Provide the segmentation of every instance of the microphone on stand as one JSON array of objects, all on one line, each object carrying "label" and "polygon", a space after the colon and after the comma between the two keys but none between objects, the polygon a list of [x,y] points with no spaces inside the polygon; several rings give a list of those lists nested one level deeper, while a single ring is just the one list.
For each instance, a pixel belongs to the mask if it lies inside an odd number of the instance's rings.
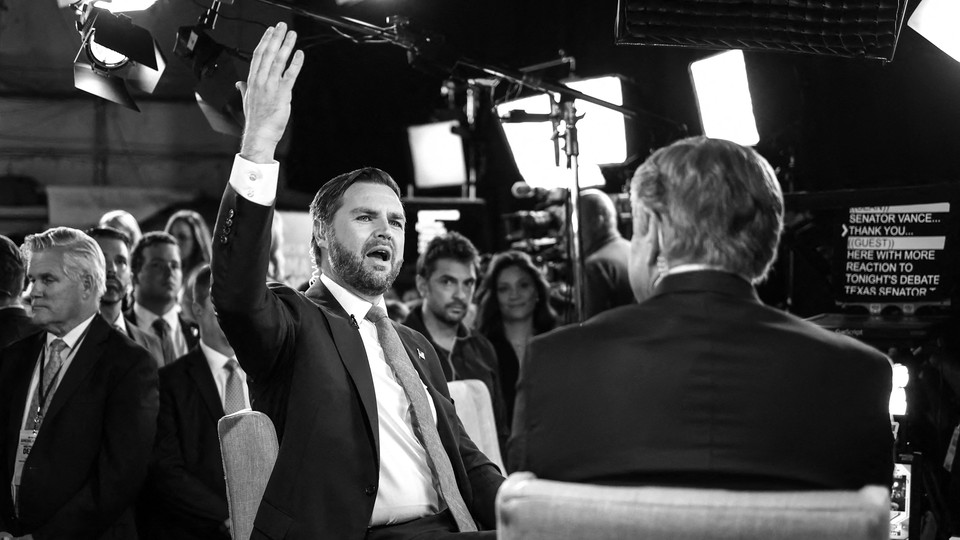
[{"label": "microphone on stand", "polygon": [[518,199],[539,198],[545,197],[548,192],[542,188],[536,188],[523,181],[518,181],[511,186],[511,193],[513,197]]}]

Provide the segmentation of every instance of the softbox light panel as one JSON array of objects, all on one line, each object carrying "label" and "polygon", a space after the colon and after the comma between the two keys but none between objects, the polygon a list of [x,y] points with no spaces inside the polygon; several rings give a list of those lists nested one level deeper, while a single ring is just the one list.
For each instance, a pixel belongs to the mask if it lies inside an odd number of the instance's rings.
[{"label": "softbox light panel", "polygon": [[615,41],[620,44],[667,46],[709,49],[741,49],[749,51],[777,51],[884,60],[892,60],[903,21],[907,0],[619,0]]}]

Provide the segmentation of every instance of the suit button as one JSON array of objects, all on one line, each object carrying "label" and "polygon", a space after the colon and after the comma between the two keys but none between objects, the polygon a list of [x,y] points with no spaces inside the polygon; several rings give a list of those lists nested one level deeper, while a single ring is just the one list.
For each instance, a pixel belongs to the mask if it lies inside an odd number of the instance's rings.
[{"label": "suit button", "polygon": [[229,218],[225,220],[225,226],[229,228],[230,227],[232,227],[233,222],[231,218]]},{"label": "suit button", "polygon": [[232,229],[228,226],[225,226],[223,229],[222,233],[224,236],[229,234],[231,230]]},{"label": "suit button", "polygon": [[220,239],[221,244],[225,244],[229,241],[228,240],[227,236],[223,235],[220,238]]},{"label": "suit button", "polygon": [[234,209],[230,209],[228,213],[228,218],[230,218],[234,217],[235,212]]},{"label": "suit button", "polygon": [[367,496],[371,496],[375,495],[377,491],[377,487],[373,485],[369,485],[365,487],[364,492]]}]

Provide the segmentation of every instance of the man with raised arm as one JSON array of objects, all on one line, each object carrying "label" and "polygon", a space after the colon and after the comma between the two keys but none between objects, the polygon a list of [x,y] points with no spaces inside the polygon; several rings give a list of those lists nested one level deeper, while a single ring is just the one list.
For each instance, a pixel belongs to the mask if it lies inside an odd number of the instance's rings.
[{"label": "man with raised arm", "polygon": [[223,198],[214,235],[212,297],[224,331],[249,379],[254,409],[265,412],[273,420],[281,440],[280,451],[255,520],[253,538],[310,539],[495,538],[494,531],[476,532],[494,527],[494,498],[503,478],[497,468],[471,442],[456,416],[435,351],[423,336],[385,318],[383,292],[391,286],[402,264],[405,218],[396,183],[386,172],[369,167],[341,175],[321,186],[312,205],[314,262],[323,272],[304,295],[284,285],[265,285],[270,255],[271,226],[279,166],[273,155],[289,118],[292,88],[303,63],[303,52],[294,50],[296,36],[281,23],[266,31],[253,56],[247,83],[240,83],[246,120],[242,145]]}]

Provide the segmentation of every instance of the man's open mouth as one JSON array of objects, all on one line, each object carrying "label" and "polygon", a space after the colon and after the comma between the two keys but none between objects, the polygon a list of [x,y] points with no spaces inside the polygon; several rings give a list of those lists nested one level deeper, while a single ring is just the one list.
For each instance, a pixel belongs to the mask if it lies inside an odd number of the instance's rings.
[{"label": "man's open mouth", "polygon": [[392,257],[392,251],[389,247],[380,246],[375,248],[374,248],[367,252],[365,256],[379,259],[384,262],[389,262]]}]

